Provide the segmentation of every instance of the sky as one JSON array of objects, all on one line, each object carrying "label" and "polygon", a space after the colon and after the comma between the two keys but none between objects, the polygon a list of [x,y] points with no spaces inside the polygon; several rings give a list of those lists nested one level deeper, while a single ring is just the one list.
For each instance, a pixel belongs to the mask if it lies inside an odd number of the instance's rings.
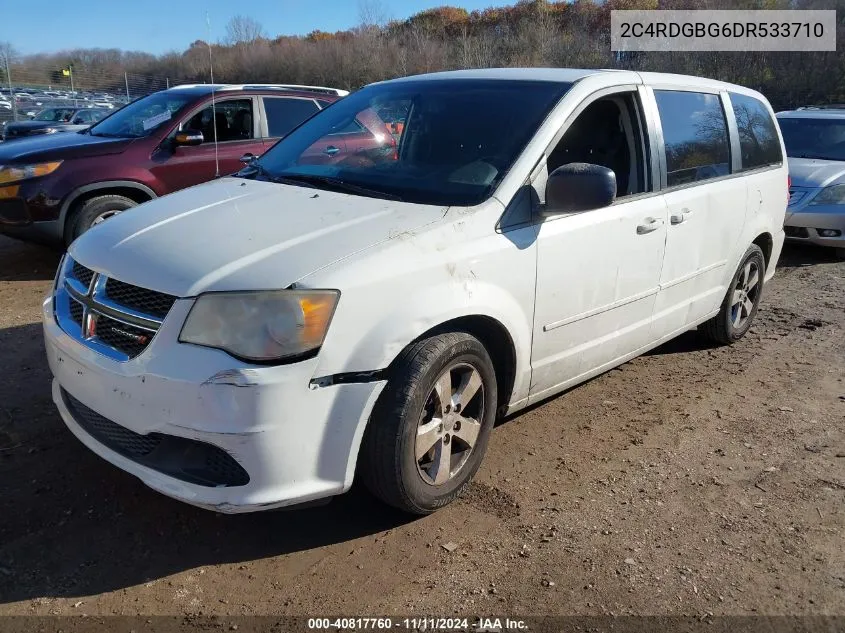
[{"label": "sky", "polygon": [[[22,54],[57,51],[74,48],[118,48],[159,54],[173,50],[181,51],[198,38],[208,40],[207,11],[211,22],[211,41],[218,41],[224,37],[226,22],[238,13],[256,19],[271,37],[279,35],[303,35],[315,29],[332,32],[349,28],[359,23],[359,0],[250,0],[246,2],[227,0],[88,0],[70,3],[66,0],[41,0],[37,2],[13,1],[5,11],[0,26],[0,42],[8,41]],[[513,4],[512,0],[366,0],[382,8],[388,19],[403,19],[424,9],[450,4],[471,10],[500,5]]]}]

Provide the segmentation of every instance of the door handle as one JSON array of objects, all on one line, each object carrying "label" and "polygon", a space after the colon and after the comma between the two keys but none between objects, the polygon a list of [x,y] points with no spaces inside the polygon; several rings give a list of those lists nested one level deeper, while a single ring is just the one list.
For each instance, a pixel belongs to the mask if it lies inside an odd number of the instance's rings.
[{"label": "door handle", "polygon": [[673,225],[677,225],[683,223],[688,215],[692,214],[691,210],[687,208],[683,208],[680,212],[675,213],[670,216],[670,223]]},{"label": "door handle", "polygon": [[330,145],[324,150],[324,153],[330,156],[332,156],[340,152],[340,148]]},{"label": "door handle", "polygon": [[643,223],[638,225],[636,229],[637,234],[641,235],[646,234],[652,232],[656,230],[663,225],[663,220],[655,218],[649,217],[645,218]]}]

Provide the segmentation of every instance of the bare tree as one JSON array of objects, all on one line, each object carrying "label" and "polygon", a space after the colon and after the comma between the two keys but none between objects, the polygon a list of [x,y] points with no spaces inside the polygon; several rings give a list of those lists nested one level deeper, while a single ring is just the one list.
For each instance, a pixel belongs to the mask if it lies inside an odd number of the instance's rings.
[{"label": "bare tree", "polygon": [[0,60],[4,60],[8,58],[10,62],[15,59],[18,55],[17,51],[12,45],[12,44],[6,41],[0,41]]},{"label": "bare tree", "polygon": [[6,73],[7,67],[13,63],[19,57],[17,50],[8,42],[2,41],[4,42],[0,42],[0,77],[6,78]]},{"label": "bare tree", "polygon": [[382,0],[359,0],[358,7],[358,14],[360,26],[366,29],[383,27],[389,20],[388,12]]},{"label": "bare tree", "polygon": [[264,32],[263,27],[258,21],[250,17],[241,15],[236,15],[230,19],[226,26],[226,43],[230,45],[245,44],[252,43],[263,37]]}]

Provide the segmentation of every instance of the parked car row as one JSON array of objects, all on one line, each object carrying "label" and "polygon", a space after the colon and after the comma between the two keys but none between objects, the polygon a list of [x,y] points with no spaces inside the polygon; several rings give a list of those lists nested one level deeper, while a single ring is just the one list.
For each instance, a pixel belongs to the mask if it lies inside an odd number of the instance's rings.
[{"label": "parked car row", "polygon": [[75,107],[96,107],[111,109],[122,106],[130,100],[125,94],[112,94],[104,92],[38,89],[29,87],[13,87],[10,93],[7,89],[0,91],[0,101],[5,101],[11,105],[13,98],[17,104],[44,107],[48,105],[71,105]]},{"label": "parked car row", "polygon": [[87,109],[98,111],[110,111],[121,107],[130,101],[126,95],[115,95],[104,93],[62,90],[47,90],[19,87],[13,89],[11,93],[0,90],[0,127],[12,122],[32,120],[46,109],[64,109],[69,108],[82,110]]},{"label": "parked car row", "polygon": [[61,132],[80,131],[86,129],[106,116],[110,110],[94,108],[54,107],[45,109],[39,112],[31,119],[23,121],[6,122],[2,130],[2,140],[9,141],[28,136],[43,134],[51,134]]}]

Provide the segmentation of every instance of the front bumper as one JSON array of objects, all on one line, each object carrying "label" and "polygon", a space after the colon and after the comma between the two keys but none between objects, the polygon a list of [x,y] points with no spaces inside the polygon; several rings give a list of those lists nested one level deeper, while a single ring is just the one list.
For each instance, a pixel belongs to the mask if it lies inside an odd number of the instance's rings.
[{"label": "front bumper", "polygon": [[55,181],[49,176],[22,181],[17,185],[18,191],[15,197],[0,199],[0,234],[24,240],[54,245],[62,243],[64,231],[61,215],[62,194],[53,193]]},{"label": "front bumper", "polygon": [[[792,212],[788,208],[786,220],[784,224],[787,235],[787,240],[794,243],[810,243],[822,246],[838,248],[845,248],[845,205],[836,205],[820,206],[807,206]],[[832,237],[824,237],[818,232],[823,229],[839,231],[839,235]]]},{"label": "front bumper", "polygon": [[[53,399],[66,425],[83,444],[111,463],[141,479],[148,486],[164,494],[193,505],[225,513],[246,512],[297,504],[345,492],[351,485],[361,437],[374,403],[386,383],[374,382],[320,386],[312,383],[318,359],[277,367],[256,367],[238,362],[222,352],[176,342],[180,328],[192,301],[178,300],[147,350],[128,362],[118,362],[96,352],[63,332],[55,321],[51,296],[42,305],[47,358],[53,375]],[[184,438],[223,449],[248,473],[249,481],[244,485],[214,487],[189,482],[128,458],[95,438],[75,419],[63,390],[79,403],[121,427],[144,437],[153,434]]]}]

